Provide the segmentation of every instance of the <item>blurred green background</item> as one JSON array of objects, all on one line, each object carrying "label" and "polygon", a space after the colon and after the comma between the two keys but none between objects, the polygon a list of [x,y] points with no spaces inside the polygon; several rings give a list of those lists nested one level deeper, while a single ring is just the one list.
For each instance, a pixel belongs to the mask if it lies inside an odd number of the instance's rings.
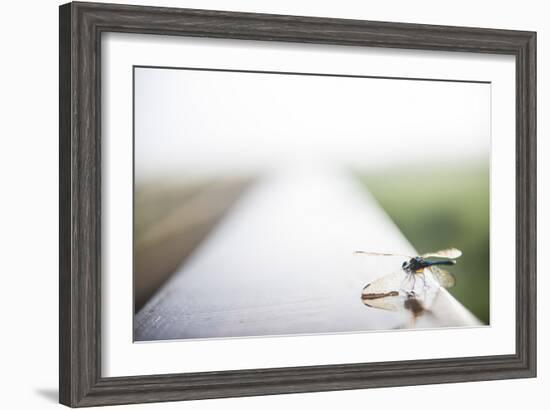
[{"label": "blurred green background", "polygon": [[483,322],[489,324],[489,211],[490,192],[489,187],[489,163],[485,162],[452,167],[444,166],[410,166],[375,172],[358,172],[358,177],[380,204],[420,254],[450,247],[455,247],[463,251],[463,256],[457,260],[457,265],[448,269],[456,275],[457,285],[449,290],[455,297]]}]

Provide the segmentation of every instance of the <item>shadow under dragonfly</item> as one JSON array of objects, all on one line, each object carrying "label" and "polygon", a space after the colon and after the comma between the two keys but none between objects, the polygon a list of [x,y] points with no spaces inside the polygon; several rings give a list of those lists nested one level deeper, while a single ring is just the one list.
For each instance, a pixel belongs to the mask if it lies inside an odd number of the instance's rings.
[{"label": "shadow under dragonfly", "polygon": [[441,286],[431,272],[427,271],[425,274],[425,280],[416,282],[413,287],[406,290],[403,289],[403,282],[406,277],[404,273],[399,272],[386,275],[372,282],[364,287],[361,296],[362,303],[368,307],[402,313],[409,317],[407,322],[397,328],[412,328],[416,327],[418,319],[422,316],[432,316],[431,310],[438,295],[441,290]]},{"label": "shadow under dragonfly", "polygon": [[461,256],[462,252],[455,248],[449,248],[417,256],[389,253],[358,251],[354,253],[370,256],[391,257],[395,256],[408,259],[403,262],[400,271],[381,277],[363,288],[361,299],[366,306],[385,310],[407,312],[411,319],[408,327],[416,327],[417,320],[420,316],[430,314],[436,299],[442,288],[448,288],[454,286],[456,282],[454,276],[448,271],[442,269],[437,265],[456,265],[455,259]]}]

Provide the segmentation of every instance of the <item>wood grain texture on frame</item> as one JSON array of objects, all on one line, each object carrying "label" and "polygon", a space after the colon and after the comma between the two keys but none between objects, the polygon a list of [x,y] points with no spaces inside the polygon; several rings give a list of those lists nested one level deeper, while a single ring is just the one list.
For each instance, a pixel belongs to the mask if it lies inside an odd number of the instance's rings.
[{"label": "wood grain texture on frame", "polygon": [[[70,3],[60,7],[60,288],[60,402],[71,407],[274,394],[530,377],[536,376],[536,36],[534,32],[318,18],[90,3]],[[101,214],[100,40],[102,32],[116,32],[342,45],[502,54],[514,55],[516,59],[516,240],[517,261],[516,272],[516,353],[512,355],[285,368],[103,378],[100,370]]]}]

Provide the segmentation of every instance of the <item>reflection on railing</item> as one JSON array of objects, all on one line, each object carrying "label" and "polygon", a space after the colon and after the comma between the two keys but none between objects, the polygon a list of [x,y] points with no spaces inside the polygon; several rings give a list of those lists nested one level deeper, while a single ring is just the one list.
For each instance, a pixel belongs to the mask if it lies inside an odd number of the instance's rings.
[{"label": "reflection on railing", "polygon": [[[423,269],[421,273],[411,273],[404,270],[386,275],[366,285],[363,289],[361,296],[362,303],[371,308],[403,313],[408,319],[398,328],[407,328],[440,326],[444,323],[448,326],[455,325],[476,325],[480,323],[463,309],[458,309],[458,305],[446,291],[439,278],[439,268],[432,266]],[[418,277],[422,278],[415,281]]]},{"label": "reflection on railing", "polygon": [[367,285],[363,290],[361,299],[366,306],[393,311],[406,311],[410,313],[411,321],[410,327],[415,327],[416,319],[430,309],[440,289],[454,286],[456,282],[454,275],[438,266],[456,264],[455,260],[461,256],[462,252],[454,247],[424,254],[420,256],[413,256],[400,254],[360,251],[354,253],[370,256],[383,256],[408,258],[402,263],[400,271],[382,277]]}]

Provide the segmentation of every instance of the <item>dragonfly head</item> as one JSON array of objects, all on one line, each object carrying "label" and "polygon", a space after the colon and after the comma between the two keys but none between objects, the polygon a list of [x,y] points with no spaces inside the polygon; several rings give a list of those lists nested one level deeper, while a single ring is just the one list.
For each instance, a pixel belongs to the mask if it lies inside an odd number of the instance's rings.
[{"label": "dragonfly head", "polygon": [[411,259],[408,261],[403,262],[402,267],[403,270],[408,273],[414,271],[415,264],[415,260],[413,259]]},{"label": "dragonfly head", "polygon": [[421,257],[414,257],[416,258],[412,258],[408,261],[403,262],[402,267],[402,269],[406,272],[415,272],[420,269],[421,269],[426,266],[425,263],[424,259]]}]

